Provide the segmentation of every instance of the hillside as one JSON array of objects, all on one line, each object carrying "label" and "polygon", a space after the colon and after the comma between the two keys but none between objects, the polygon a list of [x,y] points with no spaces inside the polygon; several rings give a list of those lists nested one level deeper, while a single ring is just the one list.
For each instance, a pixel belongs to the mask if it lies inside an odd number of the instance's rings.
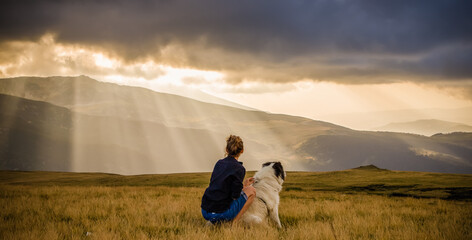
[{"label": "hillside", "polygon": [[[48,103],[23,99],[6,95],[0,95],[3,110],[0,114],[1,141],[5,143],[0,146],[1,159],[0,164],[0,169],[58,171],[100,171],[120,173],[124,174],[166,172],[195,171],[202,171],[212,167],[212,163],[208,161],[197,161],[204,159],[212,160],[220,156],[211,150],[223,148],[213,143],[211,134],[205,130],[168,127],[161,124],[149,122],[139,122],[118,118],[91,116],[72,112],[66,108],[56,106]],[[177,141],[184,146],[191,146],[200,141],[208,142],[198,148],[186,149],[193,151],[194,161],[189,161],[192,157],[180,148],[174,146],[171,140]],[[223,135],[218,137],[225,139]]]},{"label": "hillside", "polygon": [[472,173],[472,146],[464,143],[472,140],[472,134],[428,137],[408,134],[356,131],[332,124],[299,117],[248,110],[201,102],[184,97],[156,92],[146,89],[99,82],[87,77],[22,78],[0,79],[0,93],[9,95],[1,95],[0,131],[0,169],[100,172],[129,174],[210,171],[214,162],[224,155],[224,138],[231,133],[243,136],[246,150],[241,159],[249,170],[258,169],[263,162],[276,160],[282,161],[288,170],[328,171],[352,168],[360,165],[373,164],[381,168],[397,170],[466,173]]},{"label": "hillside", "polygon": [[472,126],[464,124],[444,121],[433,119],[423,119],[425,120],[420,120],[408,122],[404,122],[392,123],[373,129],[379,131],[400,132],[418,134],[422,135],[429,136],[439,133],[465,132],[472,132]]}]

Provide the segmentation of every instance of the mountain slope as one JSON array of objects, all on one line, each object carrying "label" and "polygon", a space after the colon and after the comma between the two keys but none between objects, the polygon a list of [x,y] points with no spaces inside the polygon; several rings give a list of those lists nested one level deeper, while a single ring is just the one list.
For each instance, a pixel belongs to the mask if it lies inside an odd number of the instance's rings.
[{"label": "mountain slope", "polygon": [[[282,161],[288,170],[307,170],[312,171],[345,169],[367,164],[374,164],[379,167],[396,170],[472,173],[472,146],[462,143],[472,140],[472,135],[433,137],[425,137],[417,135],[355,131],[328,123],[299,117],[246,110],[201,102],[179,96],[154,92],[146,89],[99,82],[82,76],[76,77],[25,78],[0,79],[0,92],[14,96],[3,95],[0,103],[2,124],[0,135],[2,141],[0,165],[2,169],[87,171],[111,172],[129,174],[201,171],[211,171],[214,162],[223,156],[226,135],[237,134],[243,138],[246,150],[241,159],[248,170],[257,170],[264,161]],[[42,167],[41,163],[48,158],[55,159]],[[57,157],[48,156],[58,150]],[[69,163],[61,165],[55,160]],[[60,165],[61,169],[53,168]]]},{"label": "mountain slope", "polygon": [[[210,159],[218,157],[212,154],[211,148],[219,147],[212,143],[211,138],[205,131],[193,129],[175,129],[152,123],[139,123],[122,119],[90,116],[74,113],[67,109],[43,102],[28,100],[21,98],[5,95],[0,95],[0,101],[2,109],[0,116],[0,160],[1,169],[26,170],[72,171],[103,171],[127,174],[140,173],[187,171],[203,170],[212,166]],[[181,162],[179,149],[172,146],[171,137],[178,140],[182,145],[190,145],[202,140],[209,143],[194,150],[194,156],[203,156],[196,159],[208,159],[207,161],[190,164]],[[152,148],[146,148],[147,140],[153,144]],[[123,130],[130,133],[122,135]],[[162,156],[157,159],[151,156]]]},{"label": "mountain slope", "polygon": [[[421,137],[423,136],[395,133],[355,132],[351,132],[347,134],[333,134],[317,136],[303,143],[299,149],[312,157],[310,164],[313,164],[312,168],[324,171],[328,171],[332,169],[340,169],[353,168],[359,165],[373,164],[382,168],[398,170],[413,171],[443,172],[464,173],[472,173],[472,147],[455,143],[454,140],[443,141],[437,138]],[[468,134],[465,139],[472,139],[472,134]]]},{"label": "mountain slope", "polygon": [[383,131],[398,132],[411,133],[429,136],[439,133],[465,132],[472,132],[472,126],[467,125],[459,123],[443,121],[434,119],[425,119],[409,122],[403,122],[391,123],[374,129],[374,130]]},{"label": "mountain slope", "polygon": [[246,110],[258,110],[256,109],[233,102],[214,96],[206,93],[197,89],[194,89],[190,87],[182,86],[168,86],[166,87],[161,87],[155,90],[158,92],[172,94],[194,99],[203,102],[217,104],[232,107],[238,108]]}]

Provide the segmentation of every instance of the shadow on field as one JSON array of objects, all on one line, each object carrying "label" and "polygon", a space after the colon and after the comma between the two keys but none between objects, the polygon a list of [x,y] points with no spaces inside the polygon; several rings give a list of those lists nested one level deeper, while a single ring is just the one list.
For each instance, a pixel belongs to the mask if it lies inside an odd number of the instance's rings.
[{"label": "shadow on field", "polygon": [[287,181],[284,185],[284,190],[286,194],[282,194],[282,197],[309,198],[310,194],[300,194],[311,192],[333,192],[345,194],[361,194],[378,195],[390,197],[409,197],[419,199],[427,199],[432,198],[446,200],[472,201],[472,175],[468,174],[451,174],[420,172],[403,172],[380,169],[372,165],[371,166],[341,171],[329,172],[307,173],[302,172],[288,174]]},{"label": "shadow on field", "polygon": [[[422,188],[417,185],[396,185],[374,184],[364,186],[352,186],[340,189],[334,191],[340,192],[349,193],[347,194],[361,192],[365,193],[381,195],[386,195],[390,197],[401,197],[424,198],[439,198],[445,200],[472,200],[472,188],[468,187],[457,187],[435,188]],[[446,193],[448,196],[439,196],[438,193]]]}]

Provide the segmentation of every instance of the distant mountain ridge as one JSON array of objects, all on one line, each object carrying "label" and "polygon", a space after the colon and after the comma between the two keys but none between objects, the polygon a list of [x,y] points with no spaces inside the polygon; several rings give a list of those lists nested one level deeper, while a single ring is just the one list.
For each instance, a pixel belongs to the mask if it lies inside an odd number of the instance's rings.
[{"label": "distant mountain ridge", "polygon": [[468,125],[472,125],[472,107],[461,107],[463,108],[447,109],[410,109],[398,110],[384,111],[364,112],[335,114],[323,116],[319,116],[318,119],[349,127],[354,129],[373,130],[374,127],[383,126],[393,122],[410,122],[422,119],[435,119],[452,122],[463,123]]},{"label": "distant mountain ridge", "polygon": [[155,92],[147,89],[99,82],[85,76],[40,78],[30,77],[0,79],[0,150],[0,169],[11,170],[45,170],[87,172],[103,172],[129,174],[211,171],[215,161],[224,156],[225,139],[230,133],[242,136],[245,146],[245,152],[241,159],[248,170],[257,170],[264,161],[282,161],[287,170],[321,171],[342,170],[370,164],[383,168],[394,170],[472,173],[472,146],[466,143],[472,142],[472,134],[448,134],[429,137],[408,134],[381,132],[356,131],[329,123],[298,117],[247,110],[203,102],[175,95]]},{"label": "distant mountain ridge", "polygon": [[429,136],[440,133],[466,132],[472,132],[472,126],[464,124],[438,120],[434,119],[425,119],[421,120],[407,122],[403,122],[391,123],[374,129],[372,130],[383,131],[398,132],[411,133]]}]

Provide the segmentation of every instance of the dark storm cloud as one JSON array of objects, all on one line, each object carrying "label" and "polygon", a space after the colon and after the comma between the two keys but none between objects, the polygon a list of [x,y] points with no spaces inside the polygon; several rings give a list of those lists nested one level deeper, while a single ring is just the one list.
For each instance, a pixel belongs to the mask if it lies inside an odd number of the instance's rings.
[{"label": "dark storm cloud", "polygon": [[454,78],[458,80],[470,80],[472,75],[472,45],[467,46],[460,46],[440,49],[429,54],[417,62],[399,64],[398,68],[424,75],[432,74],[434,76],[441,78]]},{"label": "dark storm cloud", "polygon": [[390,81],[397,78],[407,76],[411,79],[471,79],[472,73],[470,69],[472,52],[472,1],[439,0],[411,1],[347,1],[323,0],[299,1],[269,0],[265,1],[249,0],[231,1],[227,0],[127,1],[57,1],[3,1],[0,10],[0,41],[23,40],[35,40],[47,32],[56,34],[58,42],[91,45],[106,49],[130,61],[149,56],[163,62],[171,61],[161,54],[167,46],[174,46],[181,51],[185,59],[184,63],[176,63],[195,67],[227,71],[236,82],[240,78],[280,81],[298,80],[304,78],[360,83]]}]

